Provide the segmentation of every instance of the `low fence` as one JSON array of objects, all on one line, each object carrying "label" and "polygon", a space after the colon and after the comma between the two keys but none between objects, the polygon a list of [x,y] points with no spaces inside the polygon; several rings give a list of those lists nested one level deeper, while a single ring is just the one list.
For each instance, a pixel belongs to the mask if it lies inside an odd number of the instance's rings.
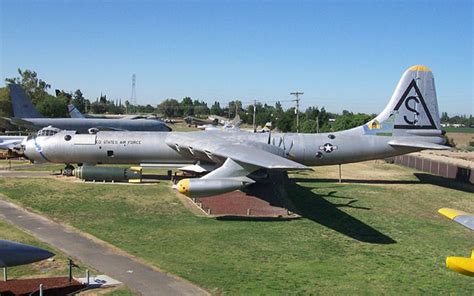
[{"label": "low fence", "polygon": [[420,157],[411,155],[402,155],[394,157],[394,163],[422,171],[427,172],[441,176],[450,179],[454,179],[463,182],[474,184],[474,169],[463,167],[457,165],[425,158]]}]

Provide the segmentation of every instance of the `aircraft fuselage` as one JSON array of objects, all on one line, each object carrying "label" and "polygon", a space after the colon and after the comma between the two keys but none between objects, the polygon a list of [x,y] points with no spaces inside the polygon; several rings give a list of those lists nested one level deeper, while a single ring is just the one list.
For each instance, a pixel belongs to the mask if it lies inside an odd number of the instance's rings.
[{"label": "aircraft fuselage", "polygon": [[[59,163],[119,164],[165,163],[184,164],[194,163],[198,160],[213,162],[204,156],[198,157],[192,154],[192,146],[189,153],[180,153],[166,143],[167,136],[179,136],[180,132],[112,132],[106,131],[93,134],[77,134],[73,131],[62,131],[52,136],[31,138],[26,143],[25,155],[32,160]],[[252,146],[271,145],[279,147],[284,152],[285,156],[299,163],[309,166],[340,164],[388,157],[420,150],[412,147],[393,147],[387,143],[395,137],[390,137],[367,135],[359,135],[353,132],[341,132],[317,134],[292,134],[206,131],[204,132],[195,132],[205,137],[207,133],[217,133],[219,137],[223,137],[233,142],[248,146],[251,154]],[[429,141],[441,144],[445,141],[440,137],[429,137]],[[188,147],[181,147],[178,149],[188,149]],[[419,137],[426,141],[427,137]]]}]

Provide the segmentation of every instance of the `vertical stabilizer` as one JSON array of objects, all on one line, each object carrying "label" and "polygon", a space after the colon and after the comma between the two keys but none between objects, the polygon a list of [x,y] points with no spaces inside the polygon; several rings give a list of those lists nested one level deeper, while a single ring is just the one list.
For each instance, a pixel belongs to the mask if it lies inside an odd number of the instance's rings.
[{"label": "vertical stabilizer", "polygon": [[74,105],[70,104],[68,106],[68,111],[71,118],[85,118],[84,116]]},{"label": "vertical stabilizer", "polygon": [[10,95],[11,99],[14,117],[19,118],[41,118],[43,117],[37,110],[33,105],[31,101],[28,97],[26,93],[19,84],[9,84]]},{"label": "vertical stabilizer", "polygon": [[394,134],[403,135],[409,130],[440,130],[440,125],[439,112],[433,75],[430,69],[425,66],[416,65],[409,68],[402,76],[388,104],[385,108],[372,122],[381,123],[389,119],[393,122],[393,128]]}]

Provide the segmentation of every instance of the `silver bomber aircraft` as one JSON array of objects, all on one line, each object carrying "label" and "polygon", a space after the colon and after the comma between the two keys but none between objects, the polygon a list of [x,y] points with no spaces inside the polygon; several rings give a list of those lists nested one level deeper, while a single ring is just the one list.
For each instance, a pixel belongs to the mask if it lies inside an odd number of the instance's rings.
[{"label": "silver bomber aircraft", "polygon": [[205,168],[209,173],[200,178],[184,179],[177,184],[178,191],[189,196],[207,196],[236,190],[256,182],[255,172],[262,169],[287,171],[292,170],[306,170],[313,166],[340,164],[390,157],[426,149],[447,149],[440,125],[436,93],[432,72],[426,66],[413,66],[404,73],[385,109],[374,119],[364,125],[340,132],[316,134],[278,133],[251,133],[238,131],[172,132],[157,133],[149,132],[99,132],[95,134],[78,134],[74,131],[62,131],[48,137],[33,137],[24,142],[26,157],[33,161],[45,161],[70,164],[115,164],[119,163],[136,164],[154,163],[178,167],[196,167]]},{"label": "silver bomber aircraft", "polygon": [[172,131],[163,121],[156,119],[128,118],[116,119],[94,118],[86,118],[82,116],[77,116],[77,112],[73,112],[74,114],[73,118],[46,118],[41,115],[34,106],[21,86],[16,84],[9,84],[10,95],[12,102],[14,117],[10,119],[5,119],[13,124],[34,130],[38,130],[50,126],[61,129],[70,130],[75,130],[81,133],[94,133],[101,130],[128,131]]}]

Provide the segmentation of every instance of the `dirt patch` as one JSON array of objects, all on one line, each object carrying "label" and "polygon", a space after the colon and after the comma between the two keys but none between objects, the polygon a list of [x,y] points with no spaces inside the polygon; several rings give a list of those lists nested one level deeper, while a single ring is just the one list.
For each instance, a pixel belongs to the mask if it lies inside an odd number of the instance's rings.
[{"label": "dirt patch", "polygon": [[465,148],[469,146],[469,142],[472,141],[474,141],[474,134],[472,133],[458,133],[454,132],[452,133],[450,132],[446,134],[448,137],[453,139],[455,143],[457,148]]},{"label": "dirt patch", "polygon": [[76,292],[85,288],[86,286],[73,279],[70,283],[67,277],[54,277],[50,278],[22,279],[14,280],[10,280],[6,282],[2,282],[0,285],[0,295],[28,295],[38,290],[40,284],[43,284],[43,292],[47,295],[65,295]]},{"label": "dirt patch", "polygon": [[[390,164],[383,160],[373,160],[364,162],[345,164],[341,165],[341,171],[342,181],[347,180],[391,180],[399,180],[408,178],[406,169]],[[290,178],[299,178],[297,177],[310,178],[313,176],[319,180],[324,179],[329,179],[336,182],[339,178],[339,165],[333,165],[331,166],[314,167],[316,174],[313,172],[302,172],[298,174],[291,175]]]}]

